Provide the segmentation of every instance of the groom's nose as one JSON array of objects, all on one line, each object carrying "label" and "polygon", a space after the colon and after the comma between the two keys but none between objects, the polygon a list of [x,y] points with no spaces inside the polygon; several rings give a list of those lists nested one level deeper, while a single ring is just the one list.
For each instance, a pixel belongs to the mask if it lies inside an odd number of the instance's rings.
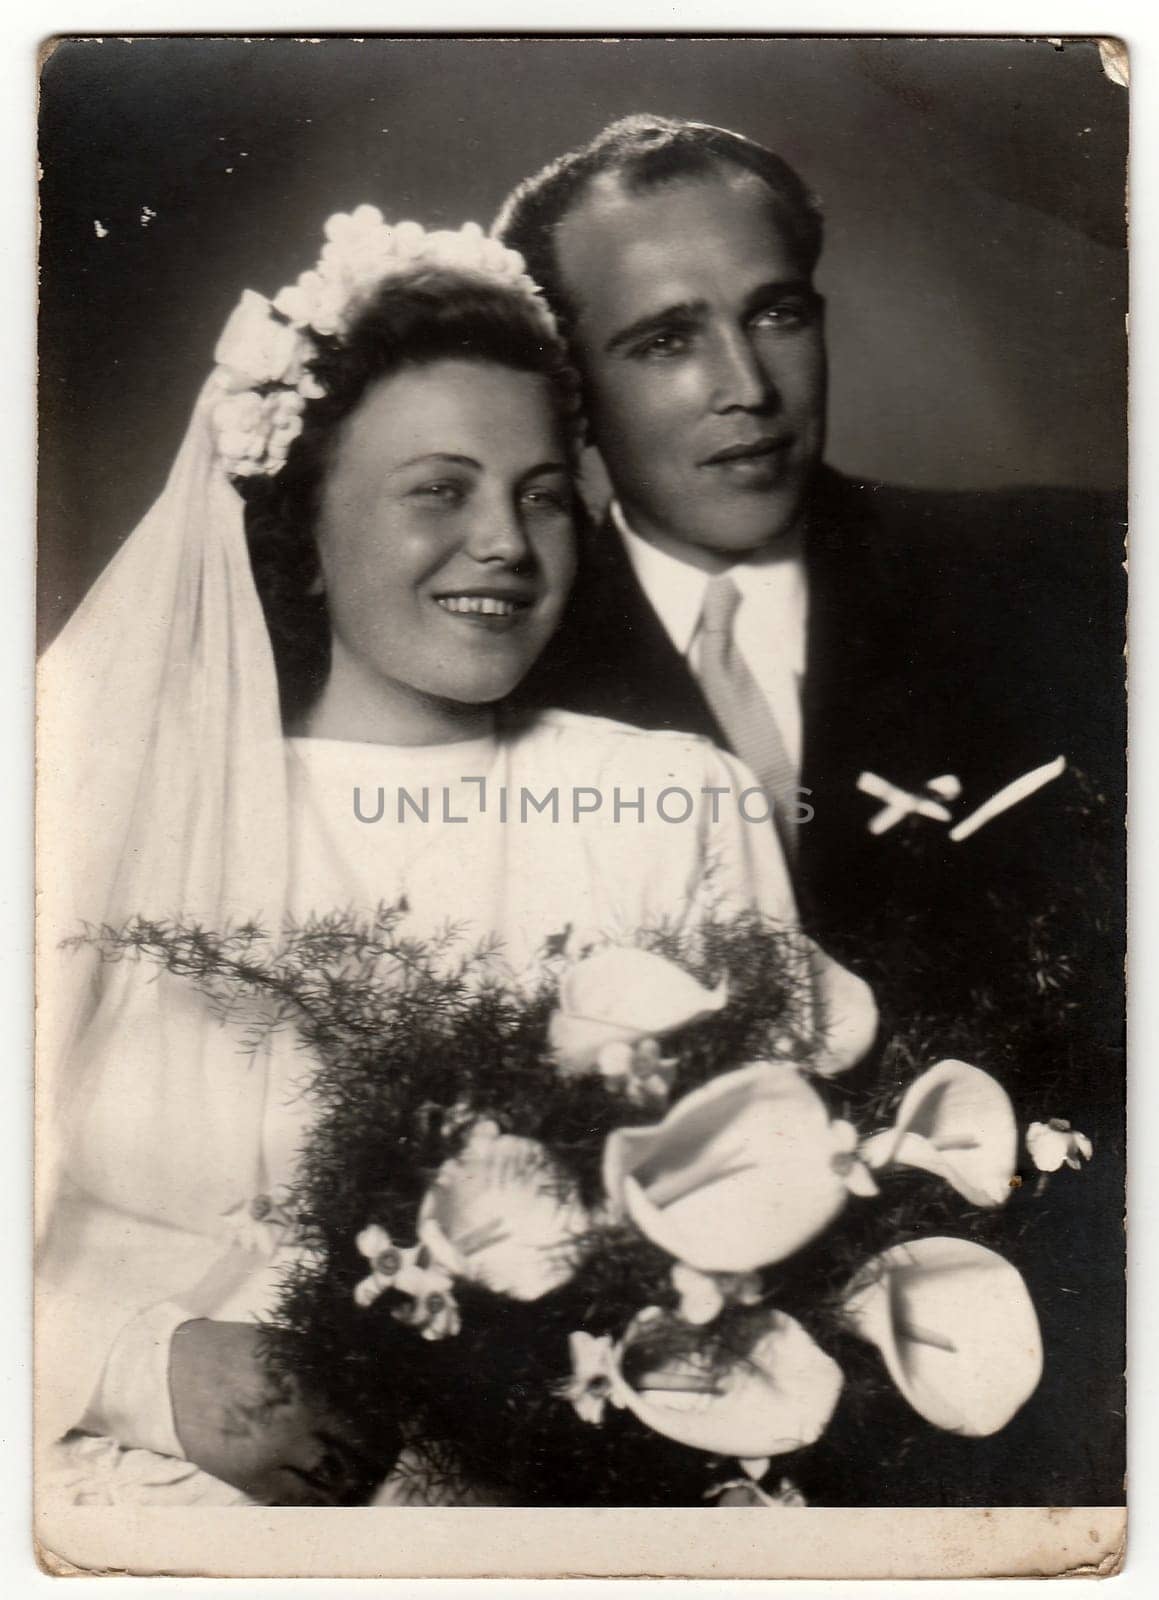
[{"label": "groom's nose", "polygon": [[724,328],[719,331],[712,343],[713,408],[721,412],[733,409],[763,410],[777,406],[780,397],[775,380],[764,362],[751,334],[743,328]]}]

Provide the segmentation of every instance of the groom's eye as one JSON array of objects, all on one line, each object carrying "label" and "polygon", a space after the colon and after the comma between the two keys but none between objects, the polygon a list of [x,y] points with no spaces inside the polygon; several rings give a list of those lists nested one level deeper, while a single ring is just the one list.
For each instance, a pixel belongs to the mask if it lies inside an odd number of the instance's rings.
[{"label": "groom's eye", "polygon": [[549,484],[540,484],[523,489],[521,496],[522,504],[529,510],[536,513],[562,514],[571,514],[574,508],[572,492],[568,487]]},{"label": "groom's eye", "polygon": [[820,306],[820,297],[809,293],[795,292],[770,302],[752,314],[749,325],[756,329],[794,330],[812,325],[816,320]]},{"label": "groom's eye", "polygon": [[661,359],[679,356],[687,352],[692,342],[692,329],[678,327],[671,327],[654,331],[643,338],[630,348],[629,354],[638,359]]}]

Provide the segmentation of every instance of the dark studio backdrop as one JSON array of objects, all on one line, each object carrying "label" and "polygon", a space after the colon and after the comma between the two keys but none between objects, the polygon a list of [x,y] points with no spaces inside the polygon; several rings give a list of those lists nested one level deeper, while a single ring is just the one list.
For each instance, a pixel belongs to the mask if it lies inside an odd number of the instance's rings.
[{"label": "dark studio backdrop", "polygon": [[744,40],[160,39],[61,42],[44,67],[41,86],[41,633],[47,641],[160,489],[223,323],[245,286],[271,294],[316,260],[324,217],[366,201],[430,225],[490,220],[511,184],[620,114],[645,110],[725,124],[773,146],[801,171],[825,205],[828,237],[818,282],[827,296],[832,371],[829,460],[846,471],[913,484],[962,488],[1045,483],[1111,488],[1124,480],[1126,267],[1124,211],[1127,93],[1104,74],[1095,45],[1008,40],[754,39]]}]

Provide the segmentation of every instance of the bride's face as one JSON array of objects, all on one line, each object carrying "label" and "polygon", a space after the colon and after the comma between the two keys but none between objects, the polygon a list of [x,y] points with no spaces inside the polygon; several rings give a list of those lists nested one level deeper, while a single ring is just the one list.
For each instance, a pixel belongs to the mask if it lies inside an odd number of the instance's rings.
[{"label": "bride's face", "polygon": [[574,573],[573,485],[545,378],[491,364],[446,360],[403,371],[375,384],[342,427],[322,495],[317,542],[332,633],[331,684],[363,709],[381,707],[380,727],[391,733],[391,716],[438,736],[438,705],[482,706],[505,697],[523,678],[555,629]]}]

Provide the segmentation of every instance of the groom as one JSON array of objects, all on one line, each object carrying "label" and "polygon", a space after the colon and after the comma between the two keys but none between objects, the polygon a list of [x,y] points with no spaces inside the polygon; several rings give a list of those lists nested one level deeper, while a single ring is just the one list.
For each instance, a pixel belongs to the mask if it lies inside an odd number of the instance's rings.
[{"label": "groom", "polygon": [[[996,1040],[1020,1120],[1069,1116],[1097,1145],[1091,1172],[1055,1175],[1048,1208],[1031,1205],[1040,1182],[1020,1150],[1025,1188],[1009,1202],[1039,1239],[1030,1269],[1049,1357],[1038,1397],[994,1442],[941,1440],[933,1479],[903,1417],[876,1444],[884,1504],[1118,1503],[1122,1496],[1116,1348],[1121,1335],[1122,1059],[1123,524],[1118,506],[1071,490],[945,494],[851,480],[824,466],[826,375],[824,305],[812,282],[823,239],[820,212],[796,173],[765,148],[724,129],[632,116],[518,186],[493,230],[522,255],[559,316],[584,382],[589,429],[612,481],[612,504],[586,544],[568,616],[529,688],[532,702],[705,735],[741,755],[762,784],[792,867],[804,920],[825,946],[871,977],[887,1015],[963,1017],[970,1050]],[[822,1483],[828,1503],[840,1503],[843,1445],[837,1428]]]},{"label": "groom", "polygon": [[824,305],[812,282],[823,239],[819,209],[797,174],[773,153],[734,132],[643,115],[621,120],[515,189],[493,230],[521,253],[560,318],[584,382],[590,430],[610,476],[614,499],[587,546],[567,620],[528,691],[539,703],[704,734],[740,755],[758,776],[792,865],[804,917],[823,939],[854,954],[895,919],[955,915],[982,883],[1021,884],[1033,901],[1055,877],[1068,851],[1072,813],[1108,793],[1112,815],[1123,778],[1121,519],[1096,497],[1070,492],[941,494],[851,480],[824,467],[826,393]]}]

